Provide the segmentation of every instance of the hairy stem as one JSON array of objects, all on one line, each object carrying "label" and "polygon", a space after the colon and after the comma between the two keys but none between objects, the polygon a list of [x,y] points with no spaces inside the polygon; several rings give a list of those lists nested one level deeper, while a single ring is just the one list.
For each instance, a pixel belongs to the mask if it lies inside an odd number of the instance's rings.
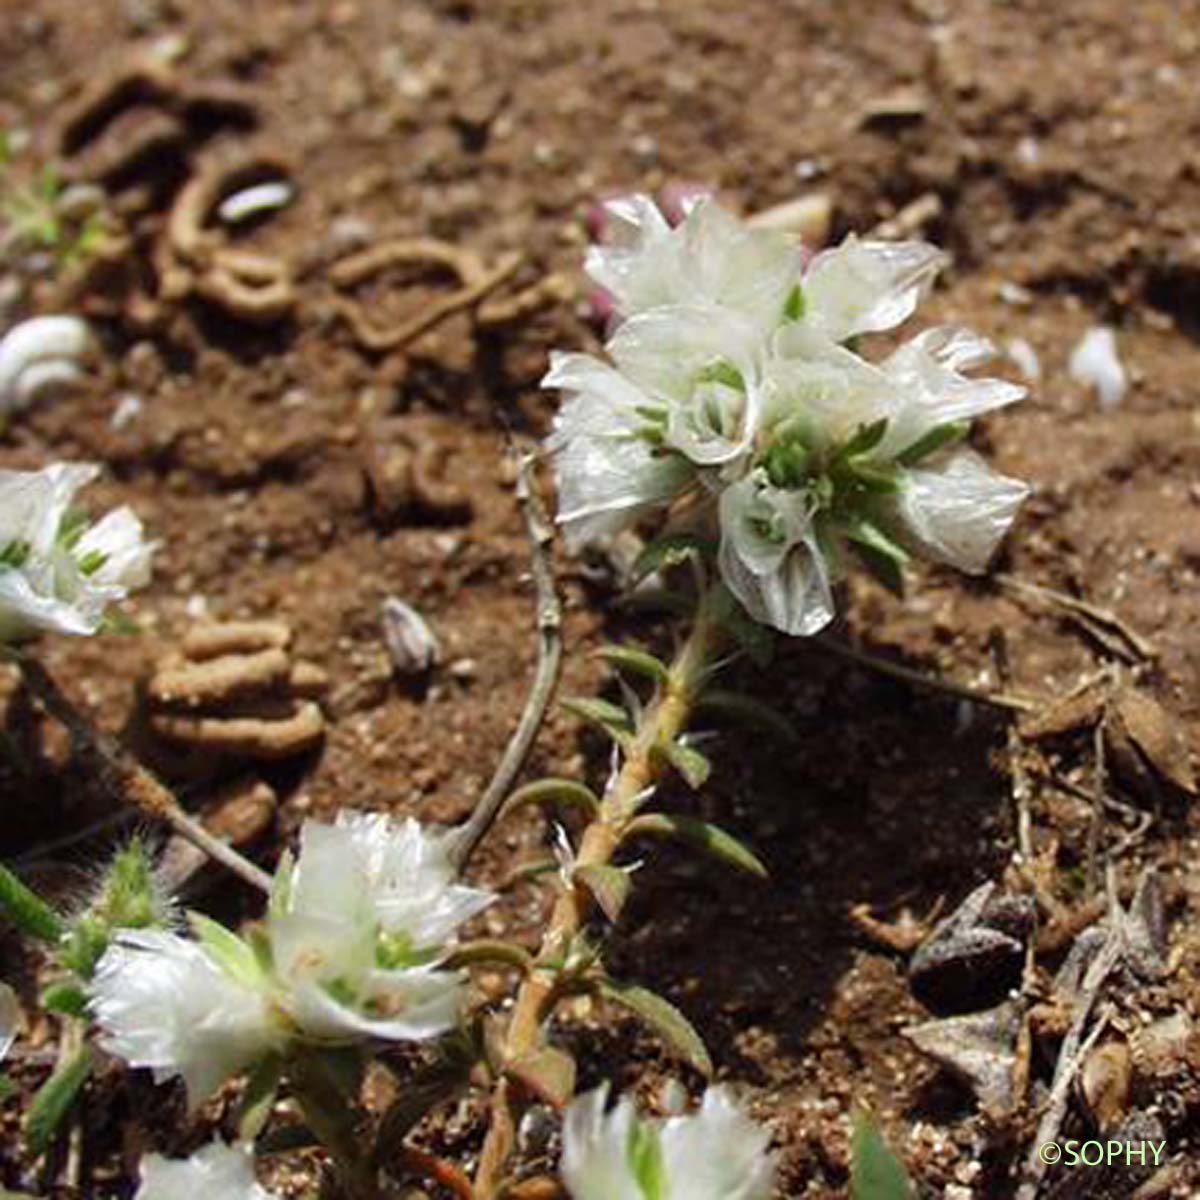
[{"label": "hairy stem", "polygon": [[[719,586],[702,595],[692,627],[670,666],[668,678],[657,700],[645,711],[621,769],[605,795],[598,813],[583,833],[575,866],[606,866],[619,845],[624,829],[636,810],[638,797],[657,782],[664,762],[657,748],[674,740],[686,727],[695,701],[705,682],[721,637],[714,611],[722,596]],[[555,903],[532,971],[527,974],[520,985],[505,1042],[505,1054],[513,1062],[540,1048],[543,1028],[554,1009],[559,963],[588,916],[591,900],[583,885],[576,882],[564,888]],[[522,1100],[509,1079],[501,1077],[494,1087],[489,1123],[474,1184],[476,1200],[494,1200],[513,1150]]]}]

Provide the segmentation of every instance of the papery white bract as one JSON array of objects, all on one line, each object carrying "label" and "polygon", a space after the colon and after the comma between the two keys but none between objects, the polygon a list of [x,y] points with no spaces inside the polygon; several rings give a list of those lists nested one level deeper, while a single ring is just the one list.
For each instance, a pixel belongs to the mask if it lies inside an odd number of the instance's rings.
[{"label": "papery white bract", "polygon": [[6,1058],[16,1037],[21,1015],[20,1007],[16,994],[10,985],[0,981],[0,1063]]},{"label": "papery white bract", "polygon": [[456,927],[491,902],[492,895],[455,884],[442,836],[426,833],[414,820],[395,825],[388,817],[342,813],[334,826],[308,821],[302,829],[300,852],[294,867],[280,879],[267,924],[280,1003],[305,1036],[336,1041],[372,1037],[414,1041],[437,1036],[456,1025],[464,996],[460,973],[439,968],[438,961],[450,946]]},{"label": "papery white bract", "polygon": [[613,365],[585,355],[555,355],[544,384],[569,392],[547,447],[555,454],[560,521],[572,546],[614,534],[661,508],[704,538],[719,534],[718,566],[725,584],[753,618],[791,634],[815,634],[834,614],[831,586],[853,555],[892,589],[913,552],[971,571],[983,571],[1027,491],[1023,485],[992,472],[961,445],[973,418],[1021,399],[1026,390],[1007,381],[967,375],[993,355],[990,343],[966,330],[948,326],[929,329],[874,363],[861,354],[858,337],[890,330],[910,317],[947,257],[925,242],[885,243],[849,238],[807,260],[796,245],[770,240],[721,210],[711,198],[699,200],[675,230],[643,196],[609,206],[618,235],[589,254],[588,269],[614,295],[623,319],[606,345]]},{"label": "papery white bract", "polygon": [[101,1030],[100,1045],[133,1066],[151,1068],[157,1082],[175,1076],[183,1077],[192,1107],[200,1103],[228,1078],[243,1070],[283,1044],[283,1030],[271,1012],[267,991],[258,981],[233,974],[198,943],[172,933],[146,930],[121,933],[103,954],[91,983],[91,1010]]},{"label": "papery white bract", "polygon": [[141,523],[129,508],[115,509],[93,526],[81,521],[71,507],[76,492],[100,473],[96,465],[57,463],[37,472],[0,471],[0,643],[12,643],[46,631],[85,635],[98,631],[108,607],[148,581],[153,545],[144,540]]},{"label": "papery white bract", "polygon": [[605,1085],[572,1101],[564,1117],[561,1174],[573,1200],[766,1200],[771,1194],[775,1172],[767,1134],[742,1113],[722,1088],[710,1088],[698,1113],[657,1121],[639,1121],[630,1100],[622,1099],[611,1112],[604,1112],[608,1089]]},{"label": "papery white bract", "polygon": [[202,1148],[186,1159],[169,1159],[156,1154],[144,1155],[140,1164],[140,1185],[133,1200],[274,1200],[274,1194],[260,1186],[255,1178],[253,1150],[247,1146],[214,1142]]}]

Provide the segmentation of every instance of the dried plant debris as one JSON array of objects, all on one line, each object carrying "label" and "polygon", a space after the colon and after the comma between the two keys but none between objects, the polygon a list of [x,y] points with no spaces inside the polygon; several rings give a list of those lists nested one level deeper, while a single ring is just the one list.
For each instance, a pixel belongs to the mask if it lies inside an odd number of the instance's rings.
[{"label": "dried plant debris", "polygon": [[231,760],[281,760],[314,748],[324,736],[325,720],[316,698],[323,694],[328,682],[324,672],[313,664],[294,658],[289,651],[291,632],[283,623],[264,621],[205,625],[191,631],[183,640],[180,651],[164,658],[144,688],[148,727],[160,739],[174,747],[190,752],[190,761],[216,769]]},{"label": "dried plant debris", "polygon": [[1034,923],[1034,900],[1029,896],[1003,894],[992,881],[974,890],[952,914],[939,923],[913,956],[908,974],[914,995],[935,1012],[960,1012],[978,1009],[996,1001],[1016,985],[1022,969],[1025,941]]},{"label": "dried plant debris", "polygon": [[1194,797],[1198,789],[1187,737],[1181,723],[1156,700],[1143,690],[1127,685],[1119,689],[1106,707],[1103,729],[1108,759],[1115,774],[1135,795],[1152,802],[1177,796]]},{"label": "dried plant debris", "polygon": [[902,1033],[913,1045],[969,1084],[983,1109],[996,1116],[1004,1116],[1014,1111],[1018,1098],[1014,1086],[1021,1015],[1018,1005],[1011,1000],[981,1012],[945,1018],[906,1028]]},{"label": "dried plant debris", "polygon": [[1105,1134],[1114,1130],[1124,1119],[1128,1111],[1132,1085],[1132,1064],[1129,1046],[1123,1039],[1118,1038],[1098,1044],[1088,1054],[1076,1079],[1077,1094],[1085,1110],[1098,1130]]},{"label": "dried plant debris", "polygon": [[404,678],[426,675],[440,658],[440,648],[436,637],[424,619],[415,609],[395,596],[388,596],[383,602],[381,608],[381,625],[385,644],[396,673]]},{"label": "dried plant debris", "polygon": [[444,427],[434,418],[426,418],[424,414],[407,414],[397,417],[378,418],[371,422],[360,441],[362,469],[366,487],[366,501],[376,521],[386,527],[401,523],[447,526],[466,524],[473,516],[473,505],[466,491],[447,476],[451,452],[446,443]]}]

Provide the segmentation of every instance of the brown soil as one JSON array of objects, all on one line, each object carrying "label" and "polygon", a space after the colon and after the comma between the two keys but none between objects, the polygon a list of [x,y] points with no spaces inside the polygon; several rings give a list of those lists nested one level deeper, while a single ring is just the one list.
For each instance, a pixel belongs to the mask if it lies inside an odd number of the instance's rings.
[{"label": "brown soil", "polygon": [[[999,468],[1036,486],[998,568],[1110,608],[1155,646],[1153,662],[1125,660],[1074,618],[991,583],[929,571],[898,602],[865,583],[849,588],[842,636],[919,668],[994,687],[1002,648],[1015,693],[1057,697],[1109,661],[1136,675],[1194,741],[1200,726],[1200,235],[1200,3],[1040,2],[611,0],[583,7],[540,0],[444,0],[440,3],[33,0],[0,13],[0,125],[30,131],[30,158],[46,160],[82,90],[148,48],[180,50],[175,79],[239,85],[253,120],[201,120],[175,155],[133,172],[143,186],[125,259],[74,292],[96,317],[104,351],[86,395],[35,409],[3,435],[0,463],[30,468],[64,456],[108,463],[94,503],[131,502],[162,544],[154,583],[135,604],[142,636],[46,643],[48,667],[112,731],[128,722],[136,683],[198,614],[286,618],[302,653],[332,675],[331,725],[321,754],[267,773],[283,794],[276,832],[254,851],[267,864],[305,816],[357,804],[449,822],[463,817],[492,770],[524,699],[535,655],[527,550],[503,454],[505,426],[525,438],[545,433],[555,400],[535,387],[550,348],[594,341],[580,308],[568,301],[488,332],[460,313],[396,353],[365,352],[337,312],[327,265],[356,237],[439,236],[493,261],[510,249],[526,255],[510,292],[555,270],[577,277],[584,237],[579,212],[597,194],[692,179],[714,183],[746,211],[821,189],[836,197],[836,232],[869,228],[927,192],[942,202],[925,234],[953,251],[954,265],[922,318],[966,323],[999,341],[1028,338],[1045,373],[1029,401],[988,421],[978,443]],[[759,889],[677,854],[652,852],[613,950],[617,968],[675,998],[706,1035],[722,1077],[740,1085],[778,1132],[785,1195],[844,1195],[851,1105],[870,1104],[927,1195],[1008,1196],[1036,1119],[988,1123],[968,1094],[899,1036],[925,1013],[907,985],[903,957],[866,938],[846,914],[861,902],[883,920],[957,901],[1010,862],[1015,836],[1003,714],[884,677],[799,642],[782,647],[768,675],[738,666],[736,684],[781,706],[800,739],[785,756],[744,735],[721,735],[716,779],[696,804],[763,852],[773,880]],[[291,318],[255,329],[198,297],[139,308],[171,189],[201,162],[251,147],[287,158],[298,199],[238,242],[297,264],[297,304]],[[1190,805],[1161,805],[1147,834],[1115,861],[1123,880],[1156,862],[1174,895],[1175,972],[1122,1016],[1196,1009],[1197,821]],[[85,1149],[97,1194],[118,1194],[141,1144],[182,1152],[201,1139],[169,1090],[106,1082]],[[16,858],[106,811],[47,727],[31,780],[5,770],[0,852]],[[588,652],[603,637],[662,638],[564,557],[557,566],[567,608],[565,693],[587,692],[604,679]],[[417,606],[442,638],[445,658],[424,690],[391,681],[377,614],[388,593]],[[677,1068],[632,1027],[566,1030],[581,1057],[582,1079],[652,1083]],[[1034,833],[1063,899],[1085,860],[1090,807],[1061,789],[1034,787]],[[363,458],[370,443],[417,445],[456,503],[371,503]],[[1065,372],[1070,347],[1095,322],[1115,323],[1134,386],[1109,413]],[[604,754],[564,713],[549,718],[527,773],[604,772]],[[437,282],[390,274],[356,292],[381,324],[430,303]],[[493,880],[547,844],[545,824],[530,816],[492,835],[478,869]],[[1041,752],[1056,771],[1091,787],[1092,737],[1077,729]],[[452,1157],[478,1148],[482,1117],[472,1109],[427,1134]],[[1198,1134],[1195,1077],[1172,1098],[1171,1152]],[[507,928],[534,939],[545,900],[529,886],[504,910]],[[39,863],[40,879],[71,889],[95,854],[86,848]],[[31,1181],[8,1102],[0,1174],[11,1187]],[[42,1027],[16,1077],[36,1084],[53,1054],[53,1031]],[[60,283],[31,285],[10,315],[52,307]],[[142,400],[142,413],[117,432],[109,418],[127,393]],[[1062,1195],[1101,1194],[1084,1176]]]}]

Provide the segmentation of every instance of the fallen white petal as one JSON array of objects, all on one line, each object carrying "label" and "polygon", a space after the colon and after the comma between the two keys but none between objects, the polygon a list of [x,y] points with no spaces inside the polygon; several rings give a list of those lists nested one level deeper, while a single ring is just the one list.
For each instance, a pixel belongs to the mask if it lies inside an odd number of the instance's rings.
[{"label": "fallen white petal", "polygon": [[1102,408],[1108,410],[1117,407],[1124,397],[1128,386],[1128,376],[1118,356],[1115,332],[1111,327],[1098,326],[1088,329],[1071,354],[1068,367],[1071,378],[1096,390]]}]

